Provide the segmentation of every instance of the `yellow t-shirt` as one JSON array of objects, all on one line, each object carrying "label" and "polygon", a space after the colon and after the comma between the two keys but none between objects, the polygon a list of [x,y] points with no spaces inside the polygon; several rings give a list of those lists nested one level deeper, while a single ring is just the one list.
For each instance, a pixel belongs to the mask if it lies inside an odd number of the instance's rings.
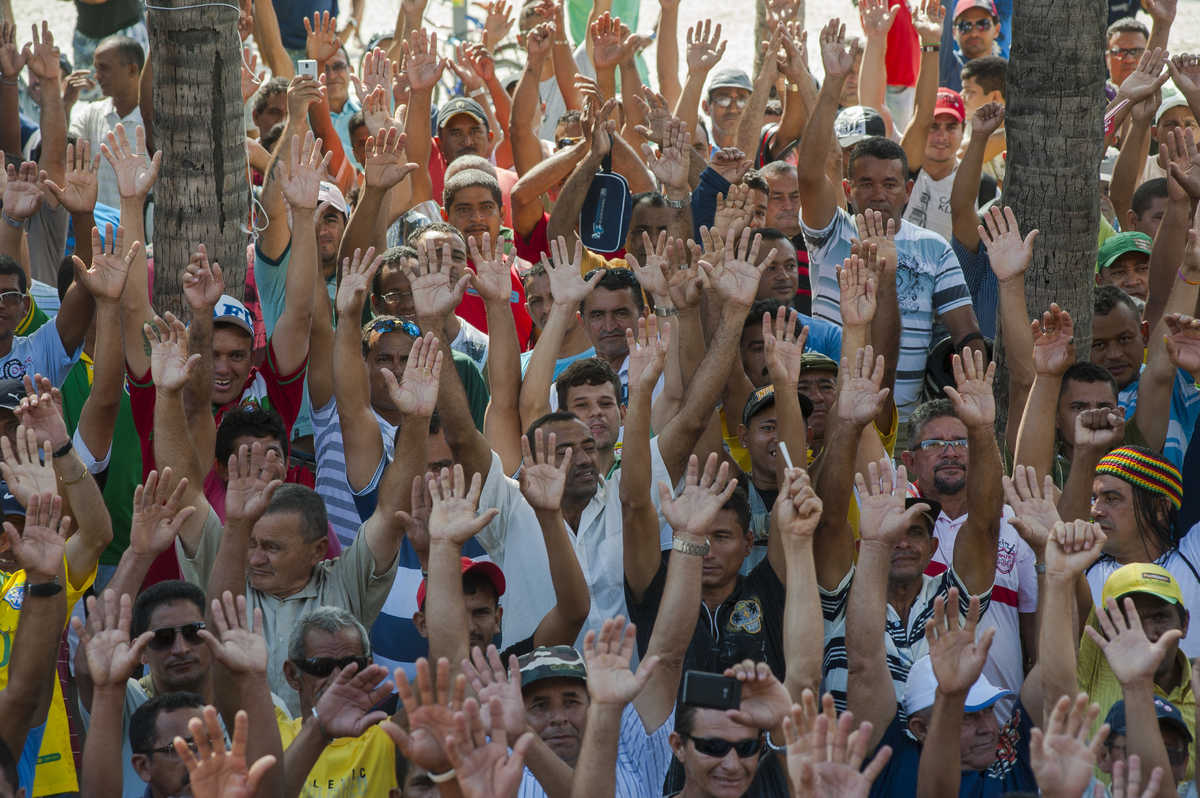
[{"label": "yellow t-shirt", "polygon": [[[33,797],[78,791],[78,786],[70,739],[70,731],[59,679],[54,678],[52,697],[36,767]],[[15,572],[0,571],[0,690],[6,688],[11,651],[25,592],[25,572],[20,570]],[[67,586],[68,618],[72,608],[96,578],[96,569],[94,568],[79,588],[72,587],[69,568],[66,572]],[[13,754],[19,758],[21,752],[17,751]]]},{"label": "yellow t-shirt", "polygon": [[[389,790],[397,786],[395,766],[396,747],[381,725],[374,725],[358,738],[339,738],[328,744],[309,773],[299,798],[388,798]],[[283,747],[287,748],[299,733],[303,724],[303,718],[287,719],[276,707],[276,717]]]}]

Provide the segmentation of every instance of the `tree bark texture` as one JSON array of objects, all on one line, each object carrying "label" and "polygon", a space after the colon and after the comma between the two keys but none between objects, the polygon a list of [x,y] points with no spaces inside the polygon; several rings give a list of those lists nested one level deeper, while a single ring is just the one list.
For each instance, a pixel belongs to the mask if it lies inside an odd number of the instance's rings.
[{"label": "tree bark texture", "polygon": [[222,5],[188,9],[197,0],[159,0],[154,4],[173,7],[171,11],[147,10],[154,73],[155,139],[164,156],[155,192],[154,235],[155,271],[153,302],[158,313],[168,310],[185,319],[188,313],[182,293],[182,278],[190,253],[200,242],[206,244],[210,260],[221,263],[227,293],[242,298],[245,283],[247,231],[249,201],[240,82],[241,48],[236,29],[238,10]]},{"label": "tree bark texture", "polygon": [[[1090,350],[1092,302],[1100,214],[1099,165],[1102,157],[1105,67],[1103,62],[1104,30],[1107,8],[1103,0],[1024,0],[1014,4],[1011,53],[1007,74],[1006,128],[1008,149],[1003,203],[1013,208],[1023,233],[1035,228],[1040,231],[1026,278],[1026,301],[1031,318],[1037,318],[1053,301],[1069,311],[1074,322],[1077,355],[1086,360]],[[999,391],[1007,392],[1007,371],[1001,362],[996,384]],[[1007,400],[997,403],[1003,414]]]}]

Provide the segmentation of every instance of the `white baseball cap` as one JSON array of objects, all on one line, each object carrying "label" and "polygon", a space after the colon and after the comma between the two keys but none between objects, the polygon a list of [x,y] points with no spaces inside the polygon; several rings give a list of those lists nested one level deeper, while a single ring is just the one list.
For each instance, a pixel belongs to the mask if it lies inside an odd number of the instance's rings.
[{"label": "white baseball cap", "polygon": [[232,324],[242,329],[250,335],[254,337],[254,317],[250,310],[238,299],[229,295],[222,295],[214,307],[213,312],[213,323],[227,323]]},{"label": "white baseball cap", "polygon": [[[902,703],[906,714],[910,716],[922,710],[933,706],[938,682],[929,655],[925,655],[913,663],[909,672]],[[1002,698],[1012,695],[1011,691],[998,687],[990,682],[985,675],[981,675],[971,687],[966,698],[965,713],[972,713],[990,707]]]}]

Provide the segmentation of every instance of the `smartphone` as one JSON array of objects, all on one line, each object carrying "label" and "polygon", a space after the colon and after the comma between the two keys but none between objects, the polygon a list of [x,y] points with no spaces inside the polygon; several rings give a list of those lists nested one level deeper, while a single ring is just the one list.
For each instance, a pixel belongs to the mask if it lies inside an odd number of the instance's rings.
[{"label": "smartphone", "polygon": [[739,708],[742,684],[738,680],[718,674],[694,670],[685,671],[683,679],[682,703],[702,707],[722,710]]},{"label": "smartphone", "polygon": [[317,61],[312,59],[300,59],[298,62],[298,74],[317,80]]}]

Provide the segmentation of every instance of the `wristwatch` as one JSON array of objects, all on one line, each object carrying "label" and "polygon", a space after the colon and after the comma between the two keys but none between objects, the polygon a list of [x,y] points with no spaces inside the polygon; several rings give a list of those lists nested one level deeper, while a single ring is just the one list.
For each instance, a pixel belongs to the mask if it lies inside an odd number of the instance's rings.
[{"label": "wristwatch", "polygon": [[686,208],[690,206],[691,192],[689,191],[683,199],[675,200],[663,195],[664,202],[666,206],[677,210]]},{"label": "wristwatch", "polygon": [[710,550],[710,541],[706,538],[704,544],[698,544],[676,535],[672,541],[672,549],[686,555],[706,557]]},{"label": "wristwatch", "polygon": [[33,584],[26,584],[26,591],[29,596],[36,597],[51,597],[58,594],[63,590],[63,586],[56,581]]}]

